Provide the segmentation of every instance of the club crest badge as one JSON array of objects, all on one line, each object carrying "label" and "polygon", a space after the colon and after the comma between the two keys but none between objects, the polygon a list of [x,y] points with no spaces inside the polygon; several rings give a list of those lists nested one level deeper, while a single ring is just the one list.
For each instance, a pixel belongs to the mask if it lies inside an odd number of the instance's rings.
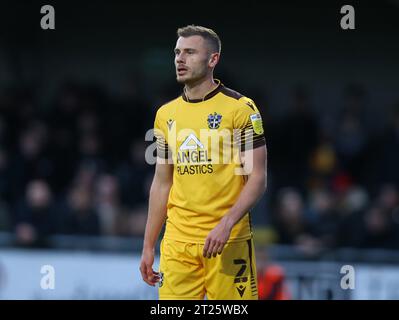
[{"label": "club crest badge", "polygon": [[208,127],[211,129],[217,129],[221,126],[220,125],[222,119],[222,115],[215,112],[213,114],[209,114],[207,119]]}]

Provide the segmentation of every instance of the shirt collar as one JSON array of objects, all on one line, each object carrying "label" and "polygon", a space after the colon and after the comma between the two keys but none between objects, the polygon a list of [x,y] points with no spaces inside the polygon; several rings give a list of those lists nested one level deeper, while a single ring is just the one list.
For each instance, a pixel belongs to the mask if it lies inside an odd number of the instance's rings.
[{"label": "shirt collar", "polygon": [[191,103],[196,103],[205,101],[213,97],[219,92],[220,92],[223,86],[223,85],[220,80],[216,79],[213,80],[217,83],[217,87],[212,90],[205,95],[202,99],[192,99],[190,100],[186,95],[184,90],[183,89],[182,97],[184,101]]}]

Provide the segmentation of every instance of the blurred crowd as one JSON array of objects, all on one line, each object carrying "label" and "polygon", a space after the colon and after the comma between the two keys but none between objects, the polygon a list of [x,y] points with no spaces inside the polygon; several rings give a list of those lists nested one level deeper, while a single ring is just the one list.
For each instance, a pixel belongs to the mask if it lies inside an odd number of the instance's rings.
[{"label": "blurred crowd", "polygon": [[146,130],[152,126],[153,110],[137,95],[133,86],[127,95],[122,98],[109,99],[102,88],[68,83],[61,87],[50,106],[44,108],[37,105],[37,98],[32,90],[22,89],[11,89],[3,92],[0,99],[0,230],[15,232],[16,244],[27,246],[45,246],[49,235],[55,234],[121,236],[142,235],[145,225],[148,193],[154,169],[145,162],[144,153],[147,146],[144,137]]},{"label": "blurred crowd", "polygon": [[[102,87],[83,85],[71,82],[60,87],[47,107],[41,106],[34,90],[23,88],[6,89],[0,92],[0,231],[14,232],[16,245],[29,246],[45,246],[49,235],[58,234],[129,237],[143,235],[146,220],[148,195],[154,168],[145,162],[144,154],[149,143],[144,140],[145,132],[152,127],[157,106],[178,94],[173,88],[173,92],[157,99],[147,99],[133,83],[129,92],[121,96],[109,95]],[[399,105],[387,109],[369,108],[367,92],[360,86],[350,86],[343,91],[343,105],[328,111],[311,105],[312,100],[306,89],[298,87],[292,93],[292,104],[278,117],[270,111],[280,106],[268,106],[267,98],[248,93],[257,103],[263,115],[268,148],[268,175],[267,210],[254,213],[267,216],[267,223],[274,233],[273,242],[295,245],[311,253],[328,248],[345,247],[399,249]]]},{"label": "blurred crowd", "polygon": [[311,105],[309,95],[302,87],[294,90],[292,107],[281,117],[266,124],[269,151],[269,171],[272,188],[272,197],[270,206],[271,224],[275,233],[275,241],[282,244],[294,245],[306,253],[315,254],[322,251],[341,247],[366,248],[399,249],[399,104],[378,109],[370,105],[367,92],[360,85],[351,85],[343,90],[342,105],[332,110],[318,109]]}]

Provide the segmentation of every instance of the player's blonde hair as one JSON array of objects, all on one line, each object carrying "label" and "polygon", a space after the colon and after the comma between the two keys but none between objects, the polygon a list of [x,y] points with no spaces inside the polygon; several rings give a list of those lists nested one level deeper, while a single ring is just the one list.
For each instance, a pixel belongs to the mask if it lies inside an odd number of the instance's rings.
[{"label": "player's blonde hair", "polygon": [[184,27],[178,28],[177,33],[178,37],[184,37],[184,38],[197,35],[203,37],[209,44],[212,51],[212,53],[216,52],[220,54],[221,50],[221,41],[219,37],[216,33],[216,32],[211,29],[201,26],[193,25],[189,25]]}]

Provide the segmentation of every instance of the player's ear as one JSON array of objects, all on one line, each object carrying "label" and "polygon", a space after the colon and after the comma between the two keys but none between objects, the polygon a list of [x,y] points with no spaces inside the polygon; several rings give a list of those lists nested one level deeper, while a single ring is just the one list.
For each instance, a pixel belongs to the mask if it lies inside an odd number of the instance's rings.
[{"label": "player's ear", "polygon": [[208,63],[211,68],[214,68],[218,62],[220,57],[220,54],[218,53],[212,53],[210,56]]}]

